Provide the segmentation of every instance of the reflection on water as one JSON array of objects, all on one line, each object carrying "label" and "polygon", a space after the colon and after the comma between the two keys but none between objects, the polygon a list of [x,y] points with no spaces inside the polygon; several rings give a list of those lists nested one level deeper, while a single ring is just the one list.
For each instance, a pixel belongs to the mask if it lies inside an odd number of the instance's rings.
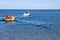
[{"label": "reflection on water", "polygon": [[14,24],[14,21],[6,21],[6,23],[5,21],[6,25],[10,25]]}]

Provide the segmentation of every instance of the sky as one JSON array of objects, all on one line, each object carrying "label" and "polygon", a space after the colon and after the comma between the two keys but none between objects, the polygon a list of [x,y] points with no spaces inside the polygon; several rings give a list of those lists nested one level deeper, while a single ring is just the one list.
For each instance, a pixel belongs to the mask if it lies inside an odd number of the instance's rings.
[{"label": "sky", "polygon": [[0,0],[0,9],[60,9],[60,0]]}]

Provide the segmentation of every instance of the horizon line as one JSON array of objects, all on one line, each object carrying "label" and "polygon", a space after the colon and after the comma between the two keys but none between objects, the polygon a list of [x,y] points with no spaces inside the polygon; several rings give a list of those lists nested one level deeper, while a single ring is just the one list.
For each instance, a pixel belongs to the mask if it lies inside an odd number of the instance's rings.
[{"label": "horizon line", "polygon": [[[15,9],[18,10],[60,10],[60,9],[23,9],[13,8],[13,9],[11,8],[5,10],[15,10]],[[0,10],[4,10],[2,9],[0,9]]]}]

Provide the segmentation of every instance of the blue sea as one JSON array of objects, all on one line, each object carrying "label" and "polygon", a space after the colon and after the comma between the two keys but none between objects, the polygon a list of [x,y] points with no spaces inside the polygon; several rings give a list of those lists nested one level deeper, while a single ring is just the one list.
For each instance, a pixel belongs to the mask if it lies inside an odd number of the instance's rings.
[{"label": "blue sea", "polygon": [[[5,9],[1,9],[0,12],[0,40],[60,40],[60,10],[28,10],[30,14],[29,16],[24,16],[24,14],[23,16],[24,12],[28,11],[24,9],[25,10],[21,10],[15,9],[16,10],[12,9],[6,10]],[[4,19],[6,15],[13,15],[15,17],[15,21],[7,22],[1,19]]]}]

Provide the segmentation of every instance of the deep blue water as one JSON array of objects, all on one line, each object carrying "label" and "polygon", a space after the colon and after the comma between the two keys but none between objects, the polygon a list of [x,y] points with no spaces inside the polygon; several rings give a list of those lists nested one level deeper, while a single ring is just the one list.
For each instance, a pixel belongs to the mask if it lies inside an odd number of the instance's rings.
[{"label": "deep blue water", "polygon": [[[28,11],[26,10],[0,10],[0,40],[60,40],[60,10],[28,10],[30,14],[30,16],[26,16],[28,17],[23,16],[24,12]],[[11,15],[15,16],[15,21],[11,22],[7,22],[1,19],[4,19],[6,15]]]}]

